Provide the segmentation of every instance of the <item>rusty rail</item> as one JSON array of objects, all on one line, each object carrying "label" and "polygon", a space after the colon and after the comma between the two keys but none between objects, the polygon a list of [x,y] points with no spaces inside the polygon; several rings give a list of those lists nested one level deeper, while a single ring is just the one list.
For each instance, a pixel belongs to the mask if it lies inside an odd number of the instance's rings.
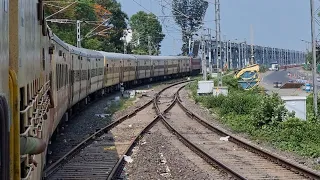
[{"label": "rusty rail", "polygon": [[239,174],[226,166],[226,165],[219,161],[214,158],[202,150],[196,145],[191,142],[185,137],[171,126],[167,121],[166,117],[163,115],[167,112],[178,102],[179,102],[179,97],[178,95],[180,90],[186,86],[181,86],[175,94],[175,98],[171,105],[164,112],[160,112],[160,110],[155,100],[155,104],[154,102],[158,116],[161,118],[162,122],[166,127],[167,129],[177,136],[180,141],[184,144],[191,150],[198,155],[208,163],[216,167],[233,176],[233,178],[241,180],[245,180],[246,178],[243,177]]},{"label": "rusty rail", "polygon": [[204,126],[222,136],[230,136],[229,141],[239,145],[239,146],[259,155],[277,164],[284,167],[293,172],[301,175],[307,178],[318,180],[320,179],[320,174],[318,173],[288,161],[281,157],[277,155],[268,152],[262,149],[257,146],[250,144],[247,143],[234,136],[233,136],[226,132],[222,129],[214,126],[206,122],[202,117],[195,113],[190,110],[183,105],[179,95],[179,90],[176,95],[177,95],[177,103],[190,118],[194,119]]},{"label": "rusty rail", "polygon": [[[142,106],[138,108],[133,112],[125,115],[121,117],[115,121],[106,126],[102,128],[98,131],[94,133],[90,136],[81,142],[62,157],[54,163],[51,166],[44,170],[43,175],[43,179],[48,178],[52,175],[71,159],[78,154],[81,150],[82,149],[91,144],[96,138],[101,136],[109,131],[113,128],[121,123],[126,120],[136,115],[136,113],[137,113],[145,108],[150,105],[159,94],[169,88],[176,85],[187,82],[191,81],[193,80],[186,80],[178,82],[169,85],[160,91],[154,98],[150,100]],[[152,127],[153,122],[147,126],[141,133],[144,133],[146,129]],[[134,146],[136,141],[134,141],[132,145],[133,148]],[[132,147],[130,150],[130,146],[127,151],[132,151]],[[135,138],[137,139],[140,135],[139,135]],[[123,159],[123,157],[119,160]]]},{"label": "rusty rail", "polygon": [[[121,174],[124,167],[126,163],[124,159],[125,156],[129,156],[132,154],[132,150],[136,145],[140,139],[141,136],[142,138],[144,134],[157,123],[159,119],[159,115],[157,115],[148,126],[145,127],[135,138],[122,156],[112,170],[109,175],[107,179],[110,180],[117,179]],[[161,93],[169,88],[177,85],[180,84],[192,81],[194,80],[185,80],[187,81],[183,81],[176,83],[174,83],[168,86],[163,89],[158,93],[155,96],[151,101],[152,101],[154,105],[156,105],[158,98]],[[166,112],[170,110],[173,106],[176,101],[174,100],[172,104],[169,105],[165,111]],[[159,108],[156,106],[155,106],[155,108]],[[181,89],[180,87],[179,91]]]}]

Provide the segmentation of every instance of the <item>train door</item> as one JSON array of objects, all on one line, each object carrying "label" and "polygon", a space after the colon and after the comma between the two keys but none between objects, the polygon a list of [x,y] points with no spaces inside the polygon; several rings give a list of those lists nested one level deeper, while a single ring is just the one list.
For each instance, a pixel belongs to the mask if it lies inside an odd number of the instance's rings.
[{"label": "train door", "polygon": [[120,71],[119,69],[119,81],[120,83],[123,82],[123,71],[124,65],[124,61],[123,58],[120,62],[119,67]]},{"label": "train door", "polygon": [[138,80],[139,78],[139,70],[140,64],[138,60],[136,60],[135,65],[135,80]]},{"label": "train door", "polygon": [[74,59],[73,55],[70,54],[71,58],[70,66],[69,71],[69,104],[71,105],[73,101],[73,91],[74,85],[73,87],[74,81],[74,73],[73,69],[74,69],[73,67]]},{"label": "train door", "polygon": [[6,100],[4,96],[0,96],[0,133],[1,137],[0,146],[0,179],[7,180],[9,180],[10,174],[9,176],[10,170],[9,159],[10,155],[9,146],[9,115],[8,108],[9,108]]},{"label": "train door", "polygon": [[79,62],[78,60],[79,64],[79,72],[78,70],[79,74],[79,87],[78,100],[80,100],[81,96],[81,91],[82,87],[81,89],[82,85],[81,87],[82,81],[82,75],[83,67],[82,63],[83,65],[82,58],[79,54],[78,56]]},{"label": "train door", "polygon": [[177,69],[177,73],[180,73],[181,69],[182,67],[183,69],[182,64],[182,60],[180,59],[178,60]]},{"label": "train door", "polygon": [[155,67],[154,69],[155,64],[154,61],[150,61],[150,67],[149,65],[150,69],[150,77],[153,77],[154,75],[154,71]]},{"label": "train door", "polygon": [[166,59],[164,62],[164,75],[166,75],[168,71],[168,61]]},{"label": "train door", "polygon": [[87,58],[87,65],[88,63],[87,70],[87,88],[86,86],[87,91],[86,93],[87,95],[90,94],[91,90],[91,74],[94,68],[94,59],[92,63],[91,60],[88,56]]},{"label": "train door", "polygon": [[114,81],[115,75],[116,72],[117,74],[117,69],[120,67],[116,67],[113,59],[111,64],[110,65],[111,70],[110,68],[110,70],[112,82],[111,81],[112,86]]}]

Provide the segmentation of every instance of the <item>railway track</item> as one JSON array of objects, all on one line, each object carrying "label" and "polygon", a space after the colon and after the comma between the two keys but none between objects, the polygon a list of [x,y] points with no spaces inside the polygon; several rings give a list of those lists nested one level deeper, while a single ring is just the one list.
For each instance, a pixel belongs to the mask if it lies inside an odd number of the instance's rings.
[{"label": "railway track", "polygon": [[170,110],[162,111],[156,103],[155,104],[157,113],[166,127],[177,136],[179,140],[210,164],[224,172],[230,175],[235,179],[316,179],[320,179],[320,175],[317,173],[299,166],[282,158],[267,152],[259,148],[249,144],[227,133],[220,129],[209,124],[198,115],[194,113],[190,110],[183,106],[181,99],[179,97],[179,90],[175,95],[175,100],[170,106]]},{"label": "railway track", "polygon": [[[59,131],[55,133],[56,137],[54,141],[50,142],[48,147],[47,168],[63,157],[66,154],[75,147],[83,140],[90,136],[95,132],[106,126],[112,122],[109,117],[103,119],[100,117],[93,116],[96,114],[105,113],[105,107],[108,107],[110,102],[109,98],[113,98],[121,93],[112,92],[102,98],[98,97],[94,99],[91,99],[88,105],[80,107],[76,112],[74,109],[72,116],[66,121],[62,120],[60,126]],[[184,79],[177,79],[161,82],[162,85],[167,85],[172,84],[176,82],[182,81]],[[134,107],[138,107],[142,106],[144,102],[140,101],[128,110],[131,112],[136,109]],[[152,99],[154,92],[151,92],[152,95],[139,98],[146,102]],[[148,85],[155,85],[160,84],[159,82],[155,82]],[[143,88],[145,85],[137,87],[133,87],[133,89]],[[86,120],[90,117],[90,121]]]},{"label": "railway track", "polygon": [[[211,125],[204,120],[198,115],[183,106],[182,102],[179,96],[179,92],[185,85],[177,85],[184,82],[179,82],[168,86],[159,92],[155,97],[133,113],[124,116],[94,134],[81,143],[57,162],[45,172],[46,179],[114,179],[121,177],[126,162],[126,158],[131,155],[134,147],[139,143],[140,137],[144,134],[160,119],[167,128],[177,136],[180,141],[211,165],[218,169],[223,173],[225,177],[236,179],[320,179],[320,175],[262,150],[226,133],[222,130]],[[229,136],[228,142],[219,140],[221,136]],[[138,127],[133,129],[130,127]]]},{"label": "railway track", "polygon": [[[158,118],[157,114],[153,111],[152,102],[156,101],[158,96],[163,93],[167,96],[170,97],[175,95],[169,89],[177,85],[190,81],[180,81],[182,82],[174,83],[161,90],[153,99],[147,102],[142,106],[134,111],[134,112],[124,116],[96,132],[76,146],[61,158],[54,163],[44,171],[43,179],[106,179],[110,174],[110,177],[115,177],[121,174],[119,170],[122,166],[125,159],[130,153],[132,149],[144,133],[154,125]],[[164,93],[166,90],[170,93]]]}]

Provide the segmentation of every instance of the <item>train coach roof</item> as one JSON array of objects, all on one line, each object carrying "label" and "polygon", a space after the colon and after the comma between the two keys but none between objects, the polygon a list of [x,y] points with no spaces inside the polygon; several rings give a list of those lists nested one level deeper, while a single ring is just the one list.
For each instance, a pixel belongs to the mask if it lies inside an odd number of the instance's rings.
[{"label": "train coach roof", "polygon": [[83,55],[86,56],[87,54],[85,51],[85,49],[76,47],[72,45],[66,43],[66,44],[69,48],[71,54],[72,53],[79,55]]},{"label": "train coach roof", "polygon": [[103,54],[102,54],[99,52],[94,50],[88,49],[83,49],[83,50],[87,55],[87,57],[94,58],[103,58],[104,57]]},{"label": "train coach roof", "polygon": [[69,46],[57,36],[54,34],[53,33],[52,39],[53,41],[60,45],[67,50],[69,50]]},{"label": "train coach roof", "polygon": [[201,58],[199,57],[193,57],[192,60],[201,60]]},{"label": "train coach roof", "polygon": [[138,55],[132,54],[132,56],[133,56],[138,60],[151,60],[151,57],[148,55]]},{"label": "train coach roof", "polygon": [[151,58],[151,60],[177,60],[177,57],[175,56],[150,56]]},{"label": "train coach roof", "polygon": [[176,56],[177,59],[182,60],[190,60],[191,58],[192,57],[184,56]]},{"label": "train coach roof", "polygon": [[135,60],[136,58],[135,57],[131,55],[118,53],[109,52],[97,51],[100,53],[105,57],[111,59],[117,60],[130,59],[132,60],[133,59]]}]

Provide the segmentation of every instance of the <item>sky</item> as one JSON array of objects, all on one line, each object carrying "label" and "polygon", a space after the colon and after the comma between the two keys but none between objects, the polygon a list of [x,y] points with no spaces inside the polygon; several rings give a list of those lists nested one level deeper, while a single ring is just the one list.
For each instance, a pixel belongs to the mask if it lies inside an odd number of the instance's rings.
[{"label": "sky", "polygon": [[[287,49],[305,51],[307,47],[307,43],[300,41],[302,40],[311,41],[311,34],[310,5],[308,0],[220,0],[221,34],[221,38],[225,38],[234,42],[235,40],[251,42],[250,35],[250,27],[252,24],[253,34],[253,43],[257,45]],[[172,55],[180,53],[181,45],[181,30],[175,23],[170,10],[172,0],[118,0],[122,6],[122,10],[127,13],[129,17],[139,11],[151,12],[158,16],[163,28],[163,32],[166,36],[161,45],[161,55]],[[214,0],[208,0],[209,4],[204,21],[204,26],[215,30],[215,13]],[[320,7],[319,1],[315,0],[317,8]],[[316,24],[316,29],[319,29],[319,25]]]}]

